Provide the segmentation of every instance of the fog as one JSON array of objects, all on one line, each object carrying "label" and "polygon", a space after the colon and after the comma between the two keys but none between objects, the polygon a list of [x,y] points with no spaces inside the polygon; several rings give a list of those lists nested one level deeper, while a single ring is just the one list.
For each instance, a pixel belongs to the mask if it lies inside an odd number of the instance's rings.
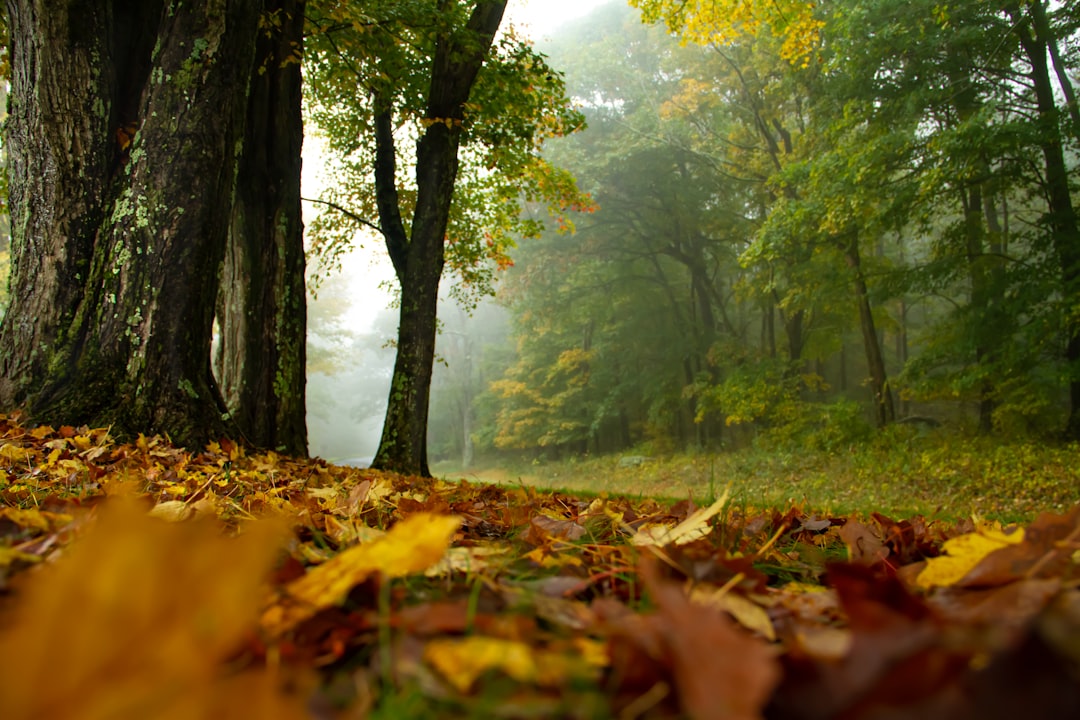
[{"label": "fog", "polygon": [[[395,358],[397,311],[390,288],[377,280],[386,272],[373,248],[355,250],[344,261],[341,269],[322,279],[315,297],[309,297],[307,411],[310,453],[336,463],[365,465],[376,453],[384,417]],[[429,451],[432,461],[447,460],[467,466],[471,460],[471,430],[469,423],[474,400],[486,384],[485,371],[486,359],[507,345],[508,323],[505,311],[489,298],[469,313],[451,298],[444,284],[439,312],[440,330],[437,341],[429,425]]]}]

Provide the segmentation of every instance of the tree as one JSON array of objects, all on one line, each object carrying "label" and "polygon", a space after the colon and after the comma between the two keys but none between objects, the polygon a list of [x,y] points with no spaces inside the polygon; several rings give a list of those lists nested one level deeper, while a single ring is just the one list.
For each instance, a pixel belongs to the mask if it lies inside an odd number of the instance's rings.
[{"label": "tree", "polygon": [[465,105],[500,24],[506,2],[477,2],[464,27],[437,29],[424,122],[427,126],[417,143],[416,160],[417,195],[410,231],[406,232],[397,195],[395,142],[392,127],[392,108],[388,98],[376,98],[375,126],[377,153],[375,171],[380,223],[401,290],[397,353],[383,433],[372,467],[425,476],[430,475],[427,458],[427,425],[436,333],[438,289],[445,261],[445,243],[458,166],[458,159]]},{"label": "tree", "polygon": [[[316,21],[322,31],[309,37],[309,52],[314,51],[309,88],[313,101],[313,118],[326,134],[330,153],[338,156],[340,179],[324,201],[331,210],[319,227],[338,232],[327,251],[349,244],[359,225],[376,230],[384,239],[400,287],[400,315],[395,368],[381,442],[374,463],[376,467],[417,475],[427,475],[427,422],[435,339],[438,290],[444,267],[449,264],[463,280],[457,286],[482,292],[490,288],[491,269],[506,261],[505,250],[517,236],[536,234],[539,224],[520,217],[520,200],[546,200],[561,206],[579,201],[572,179],[541,160],[537,151],[545,137],[566,133],[580,125],[580,117],[567,106],[560,79],[528,45],[510,35],[495,41],[506,2],[417,1],[408,3],[373,2],[358,6],[332,3]],[[412,177],[398,173],[401,165],[413,165]]]},{"label": "tree", "polygon": [[[1080,441],[1080,313],[1077,308],[1080,304],[1080,224],[1072,198],[1060,118],[1047,60],[1048,53],[1058,56],[1057,39],[1052,35],[1045,1],[1035,0],[1027,4],[1025,13],[1018,4],[1008,3],[1007,10],[1029,66],[1026,79],[1030,82],[1036,99],[1037,117],[1036,124],[1040,132],[1038,146],[1042,153],[1047,210],[1046,223],[1052,236],[1052,243],[1059,265],[1064,311],[1065,359],[1068,364],[1070,411],[1065,430],[1065,437]],[[1075,97],[1067,97],[1072,112],[1076,113]],[[1067,79],[1062,81],[1068,95],[1072,95],[1072,88]]]},{"label": "tree", "polygon": [[13,110],[8,124],[13,228],[11,303],[0,330],[0,406],[25,408],[37,422],[107,424],[125,432],[164,432],[177,442],[196,445],[230,428],[210,368],[210,346],[219,270],[225,251],[237,149],[241,149],[261,1],[252,0],[50,3],[47,8],[31,0],[7,1],[11,46]]},{"label": "tree", "polygon": [[217,315],[220,337],[215,358],[215,373],[231,417],[242,436],[255,445],[304,456],[308,452],[305,413],[305,356],[306,312],[305,265],[300,197],[301,148],[303,137],[301,67],[305,0],[270,0],[260,20],[261,27],[255,50],[255,70],[248,95],[244,141],[239,159],[229,226],[229,243],[222,270]]}]

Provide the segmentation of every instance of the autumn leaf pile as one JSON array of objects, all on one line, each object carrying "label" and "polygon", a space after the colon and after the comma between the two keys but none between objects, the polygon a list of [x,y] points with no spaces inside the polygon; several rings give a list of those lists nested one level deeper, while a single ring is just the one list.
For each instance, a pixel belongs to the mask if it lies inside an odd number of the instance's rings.
[{"label": "autumn leaf pile", "polygon": [[975,520],[953,525],[882,517],[819,517],[804,509],[760,510],[725,496],[709,503],[594,498],[403,477],[246,451],[225,441],[193,454],[155,437],[117,445],[105,429],[22,427],[15,418],[0,420],[0,718],[355,718],[372,717],[879,718],[1080,718],[1080,505],[1064,515],[1043,514],[1027,527],[1003,527]]}]

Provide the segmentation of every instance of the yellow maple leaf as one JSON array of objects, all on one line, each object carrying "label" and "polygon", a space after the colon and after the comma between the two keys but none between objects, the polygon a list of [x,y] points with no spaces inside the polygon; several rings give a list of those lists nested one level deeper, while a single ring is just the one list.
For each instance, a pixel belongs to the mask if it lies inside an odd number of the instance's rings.
[{"label": "yellow maple leaf", "polygon": [[926,566],[917,577],[917,584],[923,588],[928,589],[938,586],[950,586],[959,581],[986,556],[996,550],[1022,542],[1024,538],[1023,528],[1017,528],[1007,533],[995,525],[980,523],[975,531],[946,541],[942,546],[945,554],[939,557],[929,559]]},{"label": "yellow maple leaf", "polygon": [[462,638],[441,638],[430,641],[424,648],[424,660],[461,693],[468,692],[482,675],[489,671],[500,671],[516,681],[548,687],[563,687],[571,678],[595,679],[608,660],[605,643],[583,639],[575,644],[571,653],[548,650],[539,650],[524,642],[487,636],[470,636]]},{"label": "yellow maple leaf", "polygon": [[272,606],[263,614],[262,625],[273,636],[280,635],[322,610],[340,604],[352,588],[378,572],[390,577],[399,577],[425,570],[442,558],[461,522],[457,516],[443,516],[426,513],[418,513],[399,522],[382,537],[347,549],[326,562],[311,569],[307,573],[285,586],[286,604]]},{"label": "yellow maple leaf", "polygon": [[0,443],[0,458],[2,458],[17,463],[27,462],[29,457],[29,451],[17,445],[6,443]]},{"label": "yellow maple leaf", "polygon": [[47,532],[67,524],[73,520],[71,515],[41,511],[35,508],[20,509],[16,508],[1,508],[0,517],[10,521],[19,527]]}]

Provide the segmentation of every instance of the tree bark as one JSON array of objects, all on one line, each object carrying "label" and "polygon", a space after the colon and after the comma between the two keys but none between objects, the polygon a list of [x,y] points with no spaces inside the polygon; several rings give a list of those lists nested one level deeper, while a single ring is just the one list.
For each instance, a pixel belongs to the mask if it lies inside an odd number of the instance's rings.
[{"label": "tree bark", "polygon": [[377,99],[376,118],[377,157],[375,170],[380,223],[401,289],[397,354],[382,436],[372,467],[420,476],[430,476],[427,457],[427,425],[436,330],[438,289],[445,260],[445,238],[458,167],[458,155],[464,107],[502,19],[506,2],[478,2],[465,28],[455,33],[443,32],[437,37],[425,118],[427,126],[417,145],[416,168],[417,198],[410,233],[406,240],[397,199],[391,110],[385,98]]},{"label": "tree bark", "polygon": [[269,0],[266,10],[267,30],[259,35],[255,52],[255,69],[249,94],[244,146],[238,164],[227,251],[222,269],[217,315],[220,337],[215,358],[215,372],[229,411],[240,432],[250,443],[304,457],[308,453],[305,410],[306,356],[305,350],[306,316],[303,233],[300,197],[301,148],[303,140],[300,61],[306,0]]},{"label": "tree bark", "polygon": [[857,238],[853,238],[844,250],[845,261],[852,271],[861,329],[874,398],[875,418],[878,427],[883,427],[895,421],[895,411],[891,390],[888,385],[887,374],[870,304],[868,290],[862,269]]},{"label": "tree bark", "polygon": [[204,0],[182,3],[125,0],[45,4],[31,0],[7,0],[13,74],[9,136],[13,238],[12,302],[0,328],[0,403],[6,410],[22,406],[37,423],[112,425],[118,433],[161,432],[180,443],[197,446],[229,429],[210,370],[210,341],[219,266],[223,258],[236,148],[241,139],[260,0]]}]

